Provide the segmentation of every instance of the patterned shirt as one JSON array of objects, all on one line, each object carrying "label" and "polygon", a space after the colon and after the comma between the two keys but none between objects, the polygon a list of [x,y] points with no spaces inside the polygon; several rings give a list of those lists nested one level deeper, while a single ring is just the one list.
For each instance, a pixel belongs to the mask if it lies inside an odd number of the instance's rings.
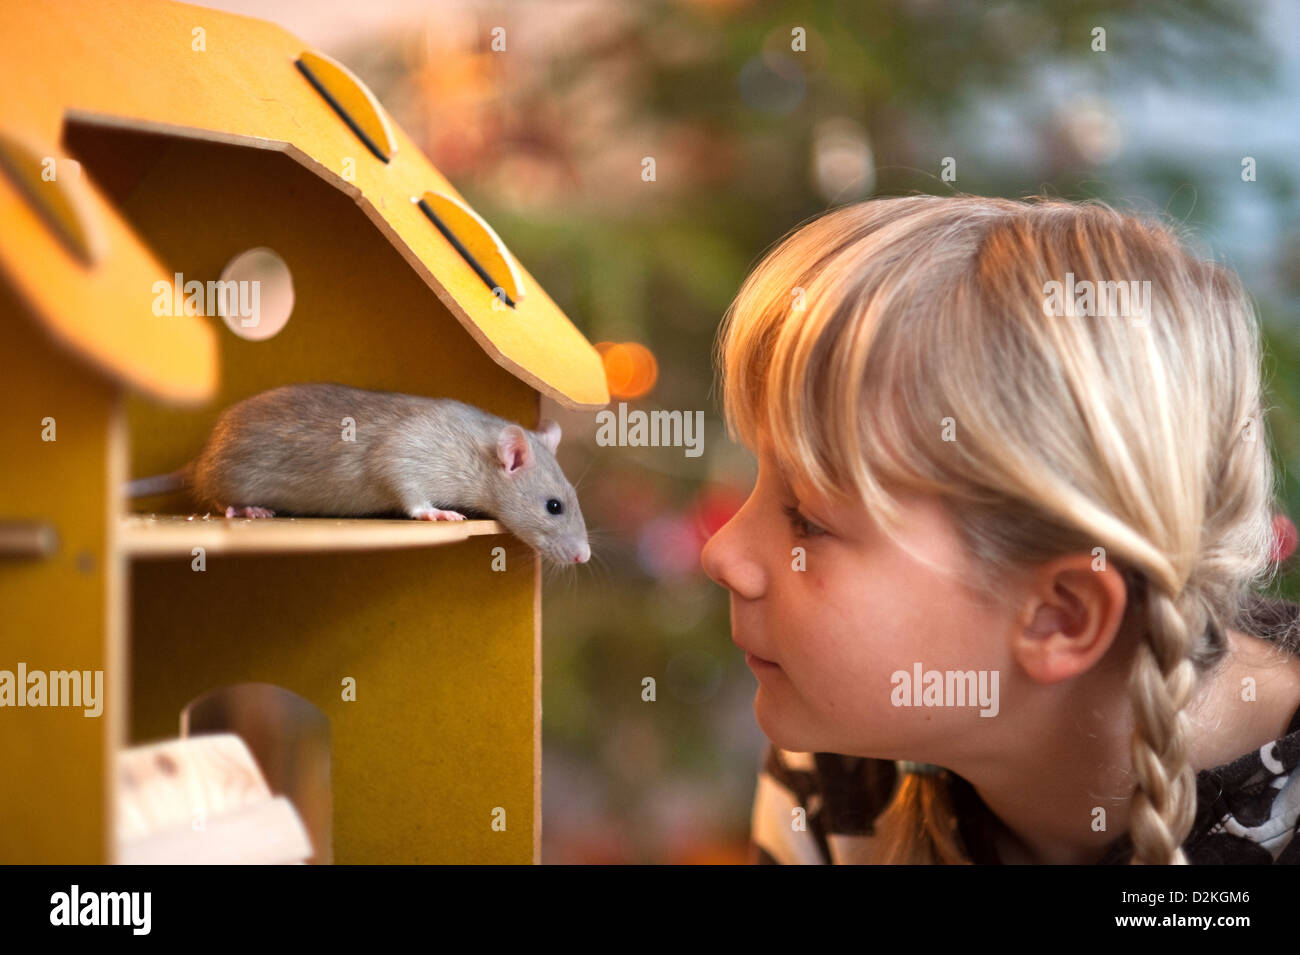
[{"label": "patterned shirt", "polygon": [[[874,833],[873,822],[889,803],[900,774],[895,761],[826,753],[794,753],[768,744],[761,761],[753,803],[750,860],[757,864],[856,864],[868,861]],[[1193,826],[1182,847],[1190,864],[1300,864],[1300,770],[1300,712],[1298,708],[1283,736],[1222,765],[1196,773],[1197,809]],[[1001,864],[992,836],[999,823],[966,779],[949,773],[961,841],[974,864]],[[1258,597],[1245,611],[1237,628],[1269,638],[1300,656],[1300,604]],[[1128,864],[1133,850],[1127,833],[1114,842],[1099,864]],[[804,808],[807,828],[795,830],[793,809]]]}]

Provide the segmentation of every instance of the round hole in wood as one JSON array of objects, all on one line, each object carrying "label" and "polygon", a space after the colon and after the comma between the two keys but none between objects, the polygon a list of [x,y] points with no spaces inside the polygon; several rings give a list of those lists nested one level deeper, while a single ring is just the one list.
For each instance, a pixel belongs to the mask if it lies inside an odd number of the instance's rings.
[{"label": "round hole in wood", "polygon": [[258,341],[268,339],[280,332],[288,321],[294,305],[294,291],[291,273],[283,259],[269,248],[261,247],[245,251],[231,259],[221,274],[216,297],[218,312],[229,329],[244,340]]}]

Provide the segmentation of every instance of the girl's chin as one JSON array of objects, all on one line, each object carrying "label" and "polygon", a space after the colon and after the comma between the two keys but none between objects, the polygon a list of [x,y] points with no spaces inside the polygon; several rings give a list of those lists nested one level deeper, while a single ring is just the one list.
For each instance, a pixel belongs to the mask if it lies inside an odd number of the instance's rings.
[{"label": "girl's chin", "polygon": [[760,687],[754,701],[754,710],[756,721],[760,729],[776,748],[791,752],[816,752],[824,750],[818,748],[815,739],[799,732],[791,726],[787,720],[783,720],[780,705],[765,704],[759,701],[769,698],[768,694]]}]

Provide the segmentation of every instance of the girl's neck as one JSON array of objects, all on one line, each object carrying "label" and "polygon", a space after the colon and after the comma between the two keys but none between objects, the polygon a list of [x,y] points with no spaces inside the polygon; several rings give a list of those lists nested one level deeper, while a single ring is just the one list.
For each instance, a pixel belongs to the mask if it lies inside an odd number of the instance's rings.
[{"label": "girl's neck", "polygon": [[[1194,772],[1221,766],[1284,735],[1300,705],[1300,657],[1290,653],[1280,655],[1275,644],[1231,629],[1228,633],[1229,651],[1220,665],[1203,676],[1202,687],[1188,708],[1189,760]],[[1049,832],[1037,838],[1032,831],[1007,826],[1001,819],[993,817],[993,841],[1000,860],[1005,864],[1097,864],[1129,827],[1126,804],[1112,805],[1109,813],[1113,838],[1088,844],[1066,843]],[[1249,686],[1254,694],[1242,691]]]}]

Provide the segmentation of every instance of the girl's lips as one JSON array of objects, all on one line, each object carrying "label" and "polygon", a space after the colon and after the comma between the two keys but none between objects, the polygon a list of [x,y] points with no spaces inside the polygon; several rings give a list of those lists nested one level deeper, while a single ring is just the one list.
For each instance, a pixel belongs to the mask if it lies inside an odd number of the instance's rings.
[{"label": "girl's lips", "polygon": [[757,666],[778,667],[779,665],[769,660],[757,656],[751,652],[732,635],[733,643],[746,654],[746,662],[752,667]]}]

